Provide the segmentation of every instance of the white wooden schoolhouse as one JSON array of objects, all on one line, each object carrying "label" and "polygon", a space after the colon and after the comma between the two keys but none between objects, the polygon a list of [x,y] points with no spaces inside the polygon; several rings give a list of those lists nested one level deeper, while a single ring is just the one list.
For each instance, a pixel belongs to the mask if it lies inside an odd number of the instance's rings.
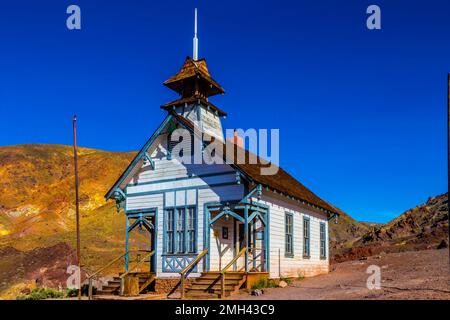
[{"label": "white wooden schoolhouse", "polygon": [[[261,175],[261,168],[267,166],[267,162],[257,158],[259,163],[251,164],[246,161],[214,164],[202,163],[184,163],[179,156],[173,154],[172,135],[176,129],[182,128],[194,135],[199,132],[212,136],[234,154],[241,150],[241,157],[249,158],[251,154],[245,150],[237,137],[232,141],[225,141],[221,120],[227,114],[209,101],[209,97],[224,93],[224,89],[211,77],[205,59],[198,59],[195,36],[193,57],[187,57],[180,71],[163,84],[178,93],[179,99],[160,106],[166,112],[166,116],[126,169],[106,194],[106,199],[114,199],[118,209],[123,211],[127,224],[124,260],[124,270],[130,274],[132,267],[129,260],[128,241],[130,235],[137,226],[149,232],[150,277],[140,281],[139,292],[151,283],[157,291],[175,291],[181,288],[183,297],[210,295],[225,296],[244,286],[249,286],[263,277],[278,279],[284,277],[311,276],[329,272],[329,232],[328,221],[337,215],[335,208],[320,198],[281,168],[273,175]],[[185,144],[184,152],[188,152],[192,144]]]}]

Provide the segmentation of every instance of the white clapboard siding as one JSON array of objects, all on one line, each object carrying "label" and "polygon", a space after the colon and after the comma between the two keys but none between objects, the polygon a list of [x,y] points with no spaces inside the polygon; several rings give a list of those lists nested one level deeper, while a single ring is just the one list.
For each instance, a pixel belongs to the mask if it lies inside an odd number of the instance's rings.
[{"label": "white clapboard siding", "polygon": [[[220,270],[224,267],[234,258],[233,227],[233,218],[228,219],[228,221],[223,218],[221,218],[213,224],[213,228],[210,228],[210,271],[216,271]],[[228,239],[223,239],[222,227],[228,227]]]},{"label": "white clapboard siding", "polygon": [[[158,137],[150,148],[148,153],[154,162],[155,166],[155,170],[148,164],[140,169],[129,182],[130,185],[145,183],[169,179],[180,178],[191,176],[199,176],[229,171],[232,170],[230,166],[226,164],[216,164],[212,165],[196,164],[194,163],[194,159],[191,159],[190,164],[182,163],[178,159],[168,160],[167,157],[167,135],[163,134]],[[190,144],[186,148],[185,154],[190,153]],[[158,147],[154,145],[158,143]]]},{"label": "white clapboard siding", "polygon": [[215,176],[199,177],[192,177],[188,179],[168,181],[164,182],[159,182],[149,183],[142,185],[137,185],[133,186],[129,185],[127,188],[127,195],[131,195],[139,193],[150,192],[179,188],[206,187],[213,185],[227,183],[232,183],[236,181],[236,177],[234,172],[230,172],[232,173]]},{"label": "white clapboard siding", "polygon": [[158,194],[146,195],[141,196],[131,197],[127,197],[126,202],[126,210],[137,210],[142,209],[157,208],[161,208],[163,204],[163,198],[162,193]]},{"label": "white clapboard siding", "polygon": [[198,126],[199,124],[199,115],[198,113],[199,109],[196,104],[192,103],[184,105],[178,106],[175,108],[175,112],[184,117],[188,119],[196,125]]},{"label": "white clapboard siding", "polygon": [[224,140],[221,120],[219,116],[213,110],[206,108],[201,104],[198,108],[197,105],[192,103],[193,104],[186,104],[175,108],[175,112],[191,121],[200,128],[202,128],[203,132],[207,134],[218,138],[223,141]]},{"label": "white clapboard siding", "polygon": [[[284,200],[268,195],[269,192],[264,192],[263,196],[260,202],[268,206],[270,210],[270,233],[269,237],[270,247],[270,278],[287,277],[311,276],[328,272],[328,225],[327,216],[323,213],[318,213],[310,209],[294,203],[289,200]],[[285,255],[285,215],[287,211],[293,215],[293,238],[294,254],[292,258]],[[310,258],[303,258],[303,216],[309,217],[310,221]],[[324,222],[326,226],[326,237],[327,259],[320,259],[320,222]]]}]

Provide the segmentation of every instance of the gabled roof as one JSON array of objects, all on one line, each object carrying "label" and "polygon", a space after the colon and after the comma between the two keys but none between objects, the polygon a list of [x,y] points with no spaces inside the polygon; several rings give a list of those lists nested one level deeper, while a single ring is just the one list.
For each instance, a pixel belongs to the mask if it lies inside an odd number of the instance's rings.
[{"label": "gabled roof", "polygon": [[202,82],[207,90],[207,95],[210,96],[223,93],[225,92],[223,88],[212,78],[208,70],[205,59],[202,59],[195,61],[190,57],[186,57],[185,61],[182,67],[179,72],[164,82],[163,84],[173,90],[181,94],[185,87],[185,83],[189,81],[193,81],[197,77],[202,80]]}]

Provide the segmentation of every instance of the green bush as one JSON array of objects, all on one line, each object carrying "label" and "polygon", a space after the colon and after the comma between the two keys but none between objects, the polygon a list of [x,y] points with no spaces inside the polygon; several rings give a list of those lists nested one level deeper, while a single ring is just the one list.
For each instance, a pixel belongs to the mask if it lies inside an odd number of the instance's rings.
[{"label": "green bush", "polygon": [[28,294],[24,295],[20,295],[15,298],[18,300],[43,300],[49,298],[60,299],[65,297],[65,293],[64,292],[49,288],[35,288]]},{"label": "green bush", "polygon": [[293,280],[287,277],[282,277],[281,276],[280,281],[282,281],[286,282],[287,285],[291,285],[292,281]]},{"label": "green bush", "polygon": [[77,297],[78,295],[78,289],[71,289],[67,288],[66,291],[66,297]]},{"label": "green bush", "polygon": [[252,290],[258,290],[266,288],[273,288],[277,286],[274,280],[265,278],[261,278],[259,281],[255,282],[252,286]]}]

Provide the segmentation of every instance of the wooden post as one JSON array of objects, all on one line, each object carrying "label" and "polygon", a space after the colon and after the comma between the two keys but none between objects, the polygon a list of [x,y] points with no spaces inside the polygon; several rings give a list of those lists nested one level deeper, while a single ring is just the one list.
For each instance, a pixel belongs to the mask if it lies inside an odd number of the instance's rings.
[{"label": "wooden post", "polygon": [[256,219],[255,217],[252,223],[252,234],[253,240],[252,238],[253,254],[253,258],[252,256],[253,262],[253,270],[256,270],[257,263],[256,259],[257,255],[256,250],[257,245],[256,238]]},{"label": "wooden post", "polygon": [[245,250],[245,272],[248,273],[248,206],[246,205],[244,209],[244,222],[245,220],[244,227],[244,232]]},{"label": "wooden post", "polygon": [[264,236],[264,270],[266,273],[269,269],[269,258],[268,260],[269,254],[269,229],[269,216],[268,209],[266,209],[265,217]]},{"label": "wooden post", "polygon": [[181,299],[184,299],[184,290],[185,292],[184,287],[184,274],[181,274],[181,286],[180,284],[181,290]]},{"label": "wooden post", "polygon": [[[155,242],[156,237],[155,236],[157,223],[156,225],[156,214],[155,216],[153,225],[156,227],[152,230],[150,237],[151,239],[150,251],[156,251]],[[152,255],[152,256],[150,259],[150,272],[156,272],[156,255]]]},{"label": "wooden post", "polygon": [[93,291],[92,284],[92,278],[89,278],[89,283],[88,298],[90,300],[92,300],[92,296],[93,292],[91,291]]},{"label": "wooden post", "polygon": [[225,296],[225,272],[222,272],[221,275],[221,298],[222,300]]},{"label": "wooden post", "polygon": [[125,285],[124,277],[122,275],[120,278],[120,289],[119,291],[121,297],[124,293]]},{"label": "wooden post", "polygon": [[129,274],[123,278],[124,287],[123,290],[123,295],[126,296],[138,296],[139,294],[139,275]]},{"label": "wooden post", "polygon": [[76,217],[76,227],[77,249],[77,256],[78,274],[79,272],[78,279],[78,300],[81,300],[81,263],[80,242],[80,238],[79,215],[79,203],[78,180],[78,173],[77,150],[77,144],[76,121],[76,114],[73,117],[73,137],[74,159],[74,165],[75,187],[75,195]]},{"label": "wooden post", "polygon": [[126,226],[125,245],[125,249],[124,262],[124,266],[125,272],[128,272],[129,266],[129,227],[129,220],[127,216],[126,217]]}]

